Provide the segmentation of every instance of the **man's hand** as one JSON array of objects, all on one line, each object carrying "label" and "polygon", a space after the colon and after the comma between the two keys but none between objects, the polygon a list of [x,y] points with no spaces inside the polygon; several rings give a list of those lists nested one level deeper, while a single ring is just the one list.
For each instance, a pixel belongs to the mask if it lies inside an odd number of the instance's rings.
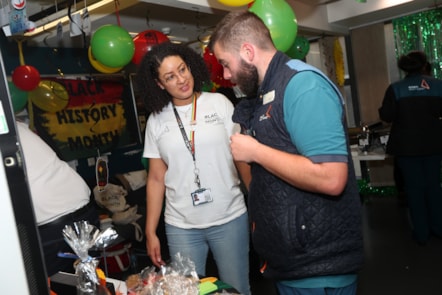
[{"label": "man's hand", "polygon": [[251,136],[237,133],[230,137],[231,142],[230,146],[233,157],[235,161],[241,161],[249,163],[254,161],[254,156],[258,149],[260,144],[256,139]]}]

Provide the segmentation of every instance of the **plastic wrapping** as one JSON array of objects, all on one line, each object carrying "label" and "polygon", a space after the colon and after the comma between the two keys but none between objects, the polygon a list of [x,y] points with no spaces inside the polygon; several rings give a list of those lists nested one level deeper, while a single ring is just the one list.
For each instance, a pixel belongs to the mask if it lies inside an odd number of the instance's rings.
[{"label": "plastic wrapping", "polygon": [[74,223],[72,226],[66,225],[63,230],[63,235],[65,240],[79,258],[80,262],[76,266],[76,274],[78,277],[78,283],[77,287],[79,294],[96,294],[97,286],[99,282],[96,271],[99,261],[89,256],[88,252],[93,247],[104,248],[111,244],[118,236],[114,229],[110,228],[107,229],[102,232],[96,227],[90,224],[86,221],[80,221]]},{"label": "plastic wrapping", "polygon": [[185,257],[178,253],[173,262],[166,266],[162,266],[160,270],[156,272],[154,267],[147,267],[139,274],[134,275],[128,278],[126,282],[128,285],[128,295],[199,295],[199,279],[195,269],[195,265],[189,258]]}]

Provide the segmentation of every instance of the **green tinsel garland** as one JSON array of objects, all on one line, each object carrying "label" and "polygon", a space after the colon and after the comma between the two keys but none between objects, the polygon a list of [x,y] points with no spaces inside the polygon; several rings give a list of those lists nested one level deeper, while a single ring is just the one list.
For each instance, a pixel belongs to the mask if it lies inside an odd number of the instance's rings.
[{"label": "green tinsel garland", "polygon": [[442,44],[442,9],[435,9],[426,11],[407,16],[402,17],[392,20],[395,41],[396,53],[398,58],[402,55],[414,50],[423,50],[427,55],[428,60],[431,64],[432,68],[432,75],[437,78],[442,78],[442,46],[439,45]]},{"label": "green tinsel garland", "polygon": [[358,181],[359,193],[362,195],[368,195],[389,196],[393,196],[397,195],[398,192],[396,186],[372,187],[366,179],[361,179],[359,180]]}]

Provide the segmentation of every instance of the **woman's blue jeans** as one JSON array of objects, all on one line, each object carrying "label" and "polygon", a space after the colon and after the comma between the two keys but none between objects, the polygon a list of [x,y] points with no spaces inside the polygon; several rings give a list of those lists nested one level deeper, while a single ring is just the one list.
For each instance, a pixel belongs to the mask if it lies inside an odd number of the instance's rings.
[{"label": "woman's blue jeans", "polygon": [[281,283],[276,283],[279,295],[355,295],[357,290],[357,281],[348,286],[340,288],[296,288],[290,287]]},{"label": "woman's blue jeans", "polygon": [[225,224],[202,229],[184,229],[166,224],[166,232],[171,259],[173,259],[177,253],[190,258],[195,264],[196,270],[199,276],[205,276],[206,272],[206,263],[209,249],[211,251],[217,266],[220,280],[230,285],[245,295],[250,295],[249,274],[249,234],[248,215],[245,213],[239,217]]}]

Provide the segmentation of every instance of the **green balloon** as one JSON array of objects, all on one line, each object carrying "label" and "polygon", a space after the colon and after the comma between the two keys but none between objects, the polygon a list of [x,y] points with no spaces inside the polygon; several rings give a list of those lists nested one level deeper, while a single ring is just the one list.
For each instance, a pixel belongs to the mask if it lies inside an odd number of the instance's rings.
[{"label": "green balloon", "polygon": [[13,108],[14,113],[18,113],[24,109],[28,101],[28,93],[17,88],[13,82],[8,81],[9,90],[11,98],[11,101]]},{"label": "green balloon", "polygon": [[304,59],[307,54],[308,53],[310,48],[310,44],[308,40],[304,37],[300,36],[297,36],[293,44],[285,53],[292,58],[297,59]]},{"label": "green balloon", "polygon": [[135,46],[132,38],[126,30],[116,25],[104,25],[96,30],[91,39],[91,48],[93,57],[100,63],[105,66],[113,68],[123,67],[131,61],[135,51]]},{"label": "green balloon", "polygon": [[287,51],[292,45],[296,37],[298,28],[296,16],[290,5],[285,0],[255,0],[253,4],[248,10],[252,12],[261,18],[269,30],[274,44],[277,49],[283,52]]}]

